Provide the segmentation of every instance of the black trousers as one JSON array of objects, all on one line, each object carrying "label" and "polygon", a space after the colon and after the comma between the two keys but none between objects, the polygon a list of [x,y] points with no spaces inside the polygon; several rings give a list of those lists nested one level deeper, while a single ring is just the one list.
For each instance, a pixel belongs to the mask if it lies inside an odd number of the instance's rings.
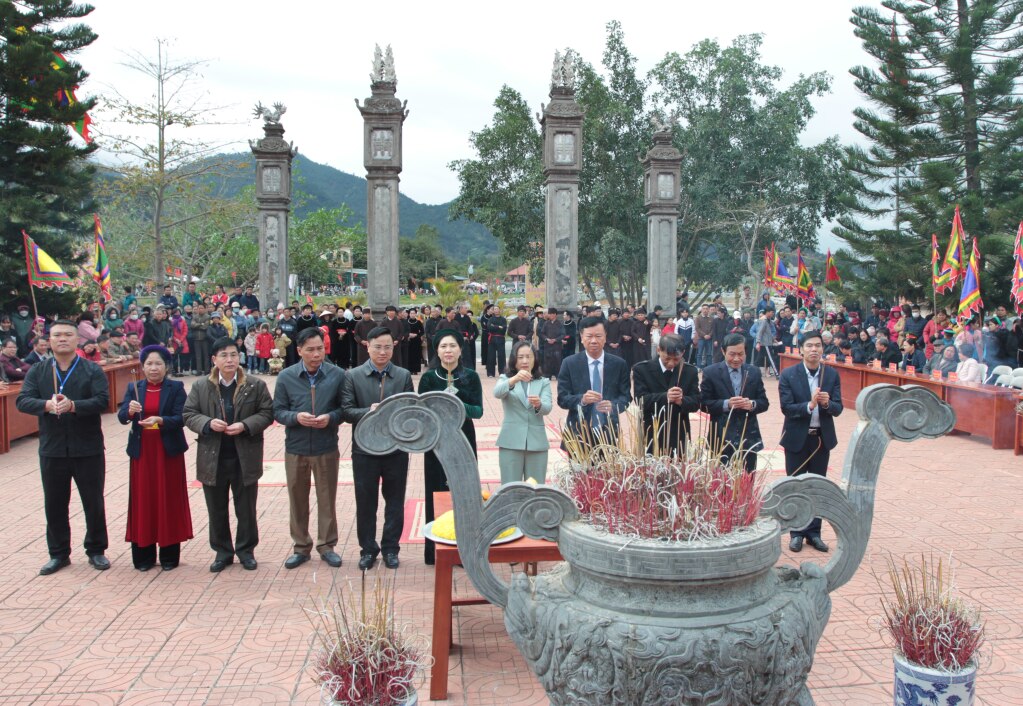
[{"label": "black trousers", "polygon": [[[154,565],[157,561],[157,544],[141,547],[132,541],[131,548],[133,565],[136,569],[144,565]],[[180,558],[180,553],[181,543],[177,543],[170,545],[159,546],[159,562],[161,565],[178,566]]]},{"label": "black trousers", "polygon": [[496,374],[505,374],[506,364],[505,337],[496,335],[493,339],[487,342],[486,369],[488,377],[494,377],[496,368]]},{"label": "black trousers", "polygon": [[105,456],[101,454],[87,457],[40,457],[40,467],[44,498],[44,508],[47,525],[46,534],[50,558],[61,559],[68,558],[71,553],[71,534],[69,516],[72,479],[76,485],[83,508],[86,524],[84,546],[87,556],[103,555],[108,546],[108,537],[106,524],[104,498],[105,472]]},{"label": "black trousers", "polygon": [[[802,449],[796,452],[785,451],[786,475],[795,476],[811,473],[825,477],[830,457],[830,450],[823,445],[822,437],[818,434],[808,434],[806,442]],[[789,532],[791,537],[801,536],[805,538],[820,537],[822,522],[821,518],[815,517],[804,529]]]},{"label": "black trousers", "polygon": [[194,346],[195,368],[200,375],[207,375],[210,371],[211,360],[210,359],[210,344],[208,339],[205,338],[201,340],[196,340]]},{"label": "black trousers", "polygon": [[[259,541],[256,509],[258,490],[258,484],[244,485],[242,481],[242,472],[238,458],[221,458],[218,463],[216,485],[202,485],[209,518],[209,530],[210,546],[216,553],[217,560],[232,561],[236,554],[241,558],[254,558],[253,553]],[[233,544],[230,528],[229,515],[229,493],[233,498],[237,527]]]},{"label": "black trousers", "polygon": [[475,341],[465,340],[463,343],[461,361],[463,366],[475,371],[476,363],[476,346]]},{"label": "black trousers", "polygon": [[[408,454],[400,452],[382,456],[375,456],[354,452],[352,458],[357,520],[357,536],[361,554],[377,556],[382,550],[384,554],[399,554],[400,540],[404,527],[404,508],[409,462]],[[380,544],[375,539],[378,503],[381,493],[385,502],[384,522]]]}]

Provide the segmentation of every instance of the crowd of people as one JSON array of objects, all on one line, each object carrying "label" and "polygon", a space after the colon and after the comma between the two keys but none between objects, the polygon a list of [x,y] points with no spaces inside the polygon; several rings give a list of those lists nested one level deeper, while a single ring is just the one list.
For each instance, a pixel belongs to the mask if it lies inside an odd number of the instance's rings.
[{"label": "crowd of people", "polygon": [[[556,404],[567,412],[566,428],[580,437],[617,429],[622,411],[637,403],[649,454],[681,453],[690,437],[689,414],[701,409],[709,415],[709,447],[751,472],[764,444],[756,417],[770,409],[763,378],[778,375],[787,473],[825,473],[836,439],[833,418],[843,411],[836,371],[820,364],[826,358],[956,375],[963,382],[983,382],[994,366],[1020,364],[1021,323],[1003,311],[955,327],[944,310],[924,317],[921,306],[871,307],[869,315],[845,304],[826,314],[814,303],[801,307],[764,295],[755,308],[729,313],[720,298],[698,305],[696,316],[682,294],[670,315],[660,309],[584,307],[579,313],[521,306],[510,312],[486,301],[478,319],[467,305],[372,309],[338,301],[316,311],[311,303],[262,311],[250,287],[201,295],[189,284],[180,301],[169,285],[154,307],[140,307],[129,288],[121,302],[91,305],[75,319],[33,319],[26,304],[0,319],[0,371],[4,380],[21,383],[17,409],[40,418],[39,448],[50,559],[39,573],[49,575],[70,564],[71,541],[68,515],[72,481],[77,485],[86,517],[85,551],[95,569],[110,568],[104,502],[105,455],[100,415],[108,406],[109,390],[99,363],[138,359],[144,375],[125,392],[117,418],[129,426],[130,488],[126,535],[137,570],[177,567],[182,543],[193,537],[186,481],[186,427],[196,435],[196,476],[203,487],[215,573],[237,561],[254,571],[259,540],[257,500],[265,430],[276,421],[285,427],[285,459],[293,550],[283,565],[292,570],[310,559],[314,549],[330,567],[341,566],[336,508],[340,425],[353,427],[352,459],[360,569],[372,569],[381,553],[386,567],[398,568],[409,460],[407,453],[372,456],[354,442],[354,428],[381,403],[401,392],[445,392],[459,398],[466,412],[461,432],[476,452],[475,422],[485,410],[481,373],[496,379],[492,395],[504,411],[497,443],[502,483],[547,479],[549,445],[544,420]],[[425,520],[433,520],[433,492],[448,489],[439,459],[427,453],[424,472]],[[804,542],[827,552],[817,520],[791,536],[790,549],[800,551]],[[778,373],[777,354],[785,347],[799,350],[804,363]],[[308,532],[312,483],[317,495],[317,536]],[[383,532],[377,540],[378,497],[384,500]],[[433,564],[435,546],[427,540],[424,560]],[[261,374],[278,375],[272,395]],[[228,512],[233,503],[237,527],[232,537]],[[188,389],[175,377],[198,374]]]}]

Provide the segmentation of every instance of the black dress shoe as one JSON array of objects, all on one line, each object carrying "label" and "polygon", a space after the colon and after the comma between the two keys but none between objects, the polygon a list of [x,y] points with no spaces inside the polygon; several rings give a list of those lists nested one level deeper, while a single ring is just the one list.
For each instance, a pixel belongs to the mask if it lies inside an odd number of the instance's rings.
[{"label": "black dress shoe", "polygon": [[145,563],[137,566],[136,565],[136,569],[140,572],[146,572],[151,569],[155,565],[152,563]]},{"label": "black dress shoe", "polygon": [[816,550],[820,552],[827,553],[829,550],[829,546],[818,536],[813,536],[808,538],[807,539],[807,543]]},{"label": "black dress shoe", "polygon": [[309,560],[310,556],[306,554],[294,553],[285,561],[284,566],[287,569],[293,569],[299,566]]},{"label": "black dress shoe", "polygon": [[386,567],[390,569],[397,569],[399,566],[399,559],[397,554],[390,553],[384,555],[383,560]]},{"label": "black dress shoe", "polygon": [[358,563],[359,569],[364,571],[372,568],[375,564],[376,560],[376,556],[369,554],[364,554],[360,556],[359,565]]},{"label": "black dress shoe", "polygon": [[111,565],[108,559],[103,555],[103,554],[90,556],[88,560],[90,565],[92,565],[97,570],[103,571],[109,569]]},{"label": "black dress shoe", "polygon": [[210,572],[217,573],[221,572],[229,565],[233,563],[233,559],[221,559],[217,558],[209,567]]},{"label": "black dress shoe", "polygon": [[61,569],[70,565],[70,559],[66,557],[64,558],[52,558],[40,569],[39,574],[41,576],[45,576],[53,574]]},{"label": "black dress shoe", "polygon": [[327,551],[321,554],[321,560],[326,562],[330,566],[334,568],[338,568],[342,566],[342,559],[335,551]]},{"label": "black dress shoe", "polygon": [[793,552],[799,552],[803,549],[804,536],[795,536],[790,539],[789,550]]},{"label": "black dress shoe", "polygon": [[258,564],[254,557],[239,557],[240,562],[242,566],[245,570],[252,571],[257,569]]},{"label": "black dress shoe", "polygon": [[170,571],[177,568],[178,564],[170,562],[162,562],[161,565],[163,571]]}]

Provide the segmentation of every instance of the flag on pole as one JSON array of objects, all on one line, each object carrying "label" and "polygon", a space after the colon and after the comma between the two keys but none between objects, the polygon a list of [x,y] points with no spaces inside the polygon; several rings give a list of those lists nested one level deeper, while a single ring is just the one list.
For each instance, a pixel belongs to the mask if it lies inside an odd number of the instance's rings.
[{"label": "flag on pole", "polygon": [[796,292],[799,299],[804,303],[808,303],[815,298],[815,291],[810,274],[801,255],[801,250],[797,247],[797,273]]},{"label": "flag on pole", "polygon": [[971,318],[983,308],[979,283],[979,267],[980,255],[977,245],[977,238],[973,239],[971,256],[965,273],[958,311],[958,319],[962,322]]},{"label": "flag on pole", "polygon": [[829,248],[827,252],[825,267],[825,284],[829,284],[833,282],[841,283],[841,279]]},{"label": "flag on pole", "polygon": [[99,286],[105,303],[109,302],[113,298],[112,293],[110,270],[109,264],[105,248],[105,242],[100,221],[98,215],[94,213],[95,229],[95,263],[92,275],[93,278]]},{"label": "flag on pole", "polygon": [[774,248],[772,272],[772,281],[775,287],[782,291],[796,291],[796,280],[790,273],[778,254]]},{"label": "flag on pole", "polygon": [[1023,222],[1022,220],[1018,229],[1015,243],[1013,257],[1014,262],[1011,287],[1010,292],[1017,314],[1023,315]]},{"label": "flag on pole", "polygon": [[963,239],[964,233],[958,205],[956,206],[953,221],[951,234],[939,275],[942,281],[936,284],[935,291],[939,293],[950,291],[966,273],[963,260]]},{"label": "flag on pole", "polygon": [[932,241],[931,246],[932,254],[931,258],[932,270],[932,287],[935,293],[942,291],[942,288],[947,281],[948,277],[947,273],[941,271],[940,263],[941,259],[939,246],[936,235],[932,233]]},{"label": "flag on pole", "polygon": [[41,288],[62,288],[66,285],[73,285],[72,280],[56,262],[29,237],[23,229],[27,273],[30,286]]},{"label": "flag on pole", "polygon": [[773,264],[773,257],[772,253],[773,247],[772,243],[772,249],[764,248],[764,282],[765,288],[770,288],[773,284],[772,276]]}]

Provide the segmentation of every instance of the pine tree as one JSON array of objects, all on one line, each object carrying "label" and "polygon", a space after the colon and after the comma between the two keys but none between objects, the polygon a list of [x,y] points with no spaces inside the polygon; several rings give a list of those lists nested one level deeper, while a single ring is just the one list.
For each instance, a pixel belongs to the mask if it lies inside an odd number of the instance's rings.
[{"label": "pine tree", "polygon": [[[89,14],[94,8],[67,0],[21,0],[17,3],[0,1],[0,234],[0,304],[8,304],[12,299],[29,298],[21,230],[25,231],[74,277],[73,268],[85,259],[83,245],[91,232],[92,195],[91,184],[93,170],[85,160],[97,147],[72,132],[71,126],[83,120],[95,101],[58,101],[61,91],[69,95],[88,77],[82,67],[71,60],[71,55],[94,41],[96,36],[86,25],[73,22]],[[70,311],[70,293],[60,298],[50,292],[38,293],[42,311]]]},{"label": "pine tree", "polygon": [[[873,266],[864,291],[930,297],[930,234],[947,239],[954,207],[960,203],[968,233],[1003,240],[1014,233],[1023,205],[1023,152],[1019,149],[1023,121],[1023,103],[1016,97],[1023,68],[1023,31],[1019,28],[1023,5],[1013,0],[939,0],[929,3],[884,0],[885,11],[867,7],[856,8],[851,20],[866,52],[876,61],[877,68],[860,66],[852,69],[858,88],[873,108],[857,109],[855,127],[870,143],[867,148],[851,147],[846,150],[846,167],[856,180],[855,194],[848,204],[854,215],[841,219],[835,233],[847,240],[860,259]],[[1008,278],[1007,262],[990,259],[983,279],[995,283]]]}]

